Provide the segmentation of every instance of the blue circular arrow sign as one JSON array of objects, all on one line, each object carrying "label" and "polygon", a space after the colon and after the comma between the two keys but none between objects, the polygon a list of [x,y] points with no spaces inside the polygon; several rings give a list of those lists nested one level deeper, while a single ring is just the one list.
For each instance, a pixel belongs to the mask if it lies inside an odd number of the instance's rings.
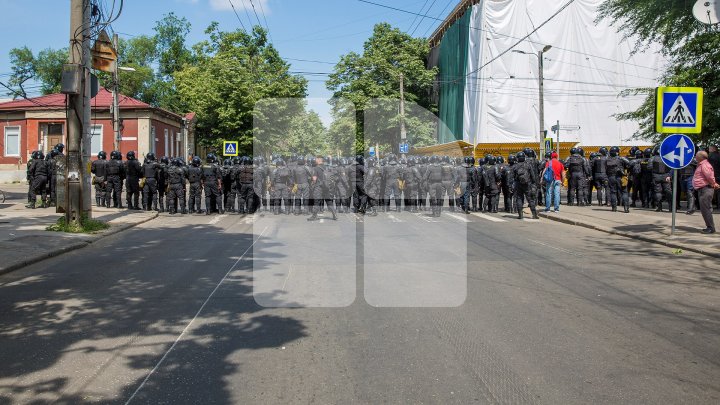
[{"label": "blue circular arrow sign", "polygon": [[680,134],[675,134],[667,137],[662,143],[660,149],[660,155],[664,163],[671,169],[682,169],[690,164],[695,155],[695,146],[692,140],[687,136]]}]

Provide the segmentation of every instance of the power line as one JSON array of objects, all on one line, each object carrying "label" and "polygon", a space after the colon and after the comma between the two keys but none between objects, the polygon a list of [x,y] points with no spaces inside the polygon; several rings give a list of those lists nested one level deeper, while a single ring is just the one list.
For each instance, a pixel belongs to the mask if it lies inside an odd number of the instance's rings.
[{"label": "power line", "polygon": [[249,0],[250,3],[254,14],[257,20],[259,26],[262,27],[263,27],[263,24],[261,22],[259,17],[257,13],[254,5],[253,0]]},{"label": "power line", "polygon": [[243,7],[244,10],[249,23],[250,27],[253,27],[254,26],[252,18],[249,12],[249,7],[248,9],[246,2],[245,4],[245,0],[241,0]]},{"label": "power line", "polygon": [[542,23],[525,36],[520,39],[514,44],[508,48],[504,51],[497,55],[489,61],[482,65],[477,69],[467,74],[466,77],[478,72],[493,62],[509,52],[518,45],[527,39],[533,34],[552,20],[573,3],[576,0],[570,0],[566,3],[557,11]]},{"label": "power line", "polygon": [[[656,71],[660,70],[659,69],[628,62],[605,57],[581,51],[574,50],[557,46],[553,46],[554,49],[563,50],[567,52],[588,56],[613,62],[617,63],[624,64]],[[426,14],[421,14],[406,10],[367,0],[358,0],[358,1],[380,7],[408,14],[414,15],[416,14],[437,21],[444,22],[444,19],[430,16]],[[480,28],[474,27],[472,25],[455,23],[473,30],[511,39],[520,39],[510,35],[497,33]],[[530,43],[537,45],[547,45],[528,39],[524,40]]]},{"label": "power line", "polygon": [[259,6],[261,10],[261,12],[263,16],[263,20],[265,24],[266,30],[267,28],[268,35],[270,38],[271,42],[274,42],[272,38],[272,36],[270,32],[269,26],[267,22],[266,15],[264,11],[263,4],[262,6],[263,0],[259,0]]},{"label": "power line", "polygon": [[[418,15],[415,15],[409,27],[406,31],[406,33],[409,32],[415,23],[418,17]],[[421,14],[429,1],[430,0],[425,0],[425,2],[421,8],[420,11]]]},{"label": "power line", "polygon": [[[442,16],[449,7],[455,0],[449,0],[445,7],[442,10],[438,15],[438,18]],[[428,32],[429,33],[433,26],[431,23],[423,34],[423,37],[427,37]]]},{"label": "power line", "polygon": [[238,14],[232,1],[233,0],[228,0],[229,4],[230,4],[233,11],[236,16],[237,19],[241,25],[243,29],[243,30],[247,31],[247,30],[244,24],[241,20],[239,14]]},{"label": "power line", "polygon": [[295,61],[312,63],[325,64],[332,65],[336,65],[336,62],[331,62],[315,60],[300,59],[294,58],[290,58],[284,57],[283,59],[291,61]]},{"label": "power line", "polygon": [[[426,18],[423,16],[418,23],[418,24],[415,28],[410,35],[413,36],[424,20]],[[429,12],[435,4],[437,0],[433,0],[433,1],[428,9],[427,13],[428,12]]]}]

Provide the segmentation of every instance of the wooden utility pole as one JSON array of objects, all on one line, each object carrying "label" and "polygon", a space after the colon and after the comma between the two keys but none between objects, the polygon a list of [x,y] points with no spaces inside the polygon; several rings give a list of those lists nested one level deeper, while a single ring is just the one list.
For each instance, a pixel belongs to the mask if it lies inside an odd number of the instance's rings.
[{"label": "wooden utility pole", "polygon": [[[89,147],[83,148],[89,138],[90,108],[90,23],[91,11],[90,0],[71,0],[71,7],[69,63],[78,66],[82,72],[80,76],[81,81],[80,94],[69,95],[68,109],[67,138],[66,191],[65,215],[67,224],[80,224],[83,214],[90,216],[90,195],[84,196],[84,190],[89,191],[89,179],[85,163],[84,155],[89,152]],[[86,153],[83,149],[87,149]]]}]

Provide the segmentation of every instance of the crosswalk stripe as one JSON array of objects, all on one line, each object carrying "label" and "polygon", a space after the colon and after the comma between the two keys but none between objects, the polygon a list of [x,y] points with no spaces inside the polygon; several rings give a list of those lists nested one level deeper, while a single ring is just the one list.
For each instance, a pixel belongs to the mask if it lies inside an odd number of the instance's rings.
[{"label": "crosswalk stripe", "polygon": [[469,219],[463,216],[455,214],[448,213],[445,215],[447,215],[462,222],[467,223],[471,222]]},{"label": "crosswalk stripe", "polygon": [[487,215],[480,213],[472,213],[472,215],[485,219],[489,221],[498,223],[507,222],[505,219],[503,219]]}]

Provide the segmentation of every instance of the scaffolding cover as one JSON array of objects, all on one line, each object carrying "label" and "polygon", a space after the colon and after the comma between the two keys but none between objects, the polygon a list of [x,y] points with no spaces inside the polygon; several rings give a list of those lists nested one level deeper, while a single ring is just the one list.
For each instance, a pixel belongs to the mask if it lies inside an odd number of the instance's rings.
[{"label": "scaffolding cover", "polygon": [[[538,52],[548,45],[553,46],[544,56],[544,71],[545,129],[555,138],[549,130],[558,121],[564,126],[580,126],[579,130],[561,132],[561,142],[578,142],[585,145],[627,145],[638,124],[628,121],[617,121],[613,115],[634,110],[643,102],[645,95],[620,96],[621,91],[640,87],[655,88],[664,62],[656,46],[633,55],[634,40],[626,40],[606,19],[596,23],[598,6],[605,0],[577,0],[513,49],[526,53],[508,52],[496,58],[556,13],[564,3],[544,0],[486,0],[469,8],[445,35],[440,46],[440,116],[457,138],[472,143],[539,142],[539,119]],[[464,92],[463,123],[456,123],[452,118],[457,112],[454,101],[442,99],[447,96],[454,98],[457,90]],[[463,58],[452,54],[467,48],[466,67],[452,65]],[[462,36],[453,30],[468,31],[467,47],[463,45]],[[460,45],[453,49],[448,45],[452,42]],[[451,137],[441,134],[446,142]]]}]

